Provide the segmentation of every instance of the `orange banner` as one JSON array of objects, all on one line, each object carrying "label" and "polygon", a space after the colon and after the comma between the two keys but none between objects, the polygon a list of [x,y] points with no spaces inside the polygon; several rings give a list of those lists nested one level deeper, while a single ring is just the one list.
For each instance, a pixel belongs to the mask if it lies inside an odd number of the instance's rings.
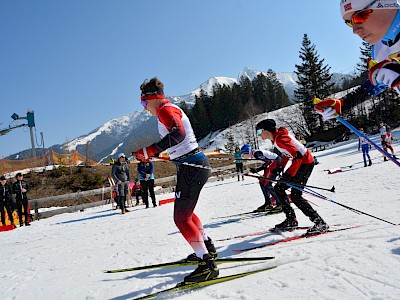
[{"label": "orange banner", "polygon": [[69,154],[59,154],[52,150],[44,154],[35,158],[26,159],[22,160],[6,160],[4,159],[0,160],[0,174],[4,174],[21,170],[48,166],[49,165],[63,165],[67,166],[83,164],[88,165],[94,165],[98,163],[89,159],[85,156],[77,152]]},{"label": "orange banner", "polygon": [[[5,224],[2,224],[2,223],[0,218],[0,227],[6,225],[11,225],[11,221],[10,220],[7,212],[5,208],[4,207],[5,220]],[[12,214],[14,220],[14,224],[17,225],[21,224],[20,223],[19,217],[17,211],[14,210]],[[24,210],[23,206],[22,208],[22,215],[23,223],[25,223]],[[28,200],[28,215],[30,214],[30,203]],[[32,221],[29,216],[28,217],[30,223]]]}]

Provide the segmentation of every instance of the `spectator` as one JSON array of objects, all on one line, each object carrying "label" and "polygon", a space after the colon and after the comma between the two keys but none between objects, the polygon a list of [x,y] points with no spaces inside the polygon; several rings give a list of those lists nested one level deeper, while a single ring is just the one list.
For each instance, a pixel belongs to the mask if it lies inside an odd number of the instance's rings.
[{"label": "spectator", "polygon": [[137,168],[140,178],[140,183],[142,187],[144,196],[144,202],[146,206],[146,208],[149,208],[149,200],[148,202],[149,193],[152,200],[153,207],[157,207],[156,200],[154,190],[154,166],[152,162],[150,161],[145,162],[141,161],[138,164]]},{"label": "spectator", "polygon": [[127,164],[125,160],[126,158],[123,152],[118,155],[118,160],[112,166],[112,177],[114,180],[116,185],[117,201],[116,201],[119,206],[123,215],[125,212],[130,212],[126,208],[126,197],[129,193],[129,182],[130,178],[129,171]]},{"label": "spectator", "polygon": [[[28,194],[30,188],[28,184],[24,179],[23,181],[23,174],[21,173],[17,173],[16,176],[17,181],[13,184],[12,189],[14,194],[16,194],[16,199],[18,212],[20,228],[23,224],[25,221],[25,226],[30,226],[29,220],[28,217],[28,201],[27,192]],[[23,223],[22,214],[22,207],[24,211],[24,221]]]},{"label": "spectator", "polygon": [[143,204],[145,204],[144,199],[144,195],[142,187],[140,183],[139,179],[136,178],[132,187],[132,192],[131,196],[133,197],[134,195],[136,199],[136,205],[139,205],[139,197],[143,198],[142,199]]},{"label": "spectator", "polygon": [[243,169],[243,163],[242,158],[243,160],[242,154],[239,148],[237,146],[235,149],[234,157],[236,166],[236,170],[238,179],[239,182],[240,180],[240,175],[242,175],[242,180],[244,180]]},{"label": "spectator", "polygon": [[11,224],[14,224],[14,220],[12,214],[12,189],[7,180],[5,176],[1,176],[0,179],[0,209],[1,219],[2,225],[6,225],[5,218],[4,207],[6,210]]}]

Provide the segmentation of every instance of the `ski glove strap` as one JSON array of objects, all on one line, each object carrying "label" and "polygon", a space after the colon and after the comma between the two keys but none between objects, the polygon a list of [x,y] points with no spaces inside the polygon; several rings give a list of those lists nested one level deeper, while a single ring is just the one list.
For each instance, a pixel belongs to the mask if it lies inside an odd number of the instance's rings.
[{"label": "ski glove strap", "polygon": [[131,154],[135,156],[137,160],[139,160],[143,162],[147,162],[150,158],[151,157],[159,153],[159,151],[157,147],[153,145],[146,147],[139,150],[135,152],[131,152],[133,153]]},{"label": "ski glove strap", "polygon": [[321,114],[324,120],[324,121],[335,118],[336,117],[342,113],[342,107],[344,103],[343,99],[330,98],[326,98],[322,100],[316,97],[314,97],[312,102],[316,105],[314,107],[317,113]]},{"label": "ski glove strap", "polygon": [[381,83],[385,84],[385,85],[394,89],[399,93],[400,91],[398,86],[400,85],[400,61],[396,58],[391,59],[386,59],[378,63],[378,62],[371,59],[368,60],[368,67],[370,70],[369,75],[369,79],[371,83],[375,86]]}]

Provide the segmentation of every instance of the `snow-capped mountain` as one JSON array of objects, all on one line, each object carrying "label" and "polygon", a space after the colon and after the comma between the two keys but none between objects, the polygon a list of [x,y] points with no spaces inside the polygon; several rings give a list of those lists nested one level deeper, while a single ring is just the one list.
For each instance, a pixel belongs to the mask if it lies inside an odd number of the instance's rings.
[{"label": "snow-capped mountain", "polygon": [[[50,147],[57,152],[66,152],[77,151],[99,162],[107,162],[110,157],[115,157],[118,153],[123,152],[127,155],[134,149],[137,149],[157,140],[159,137],[156,124],[157,120],[146,111],[142,110],[110,120],[87,134],[74,139],[62,145],[55,145]],[[220,77],[213,77],[204,82],[200,86],[186,94],[181,96],[166,96],[170,101],[176,104],[180,104],[183,100],[189,107],[195,104],[195,96],[200,94],[201,90],[208,94],[212,94],[213,87],[217,84],[231,86],[235,83],[239,82],[241,76],[246,76],[251,80],[262,72],[254,69],[246,68],[239,74],[238,78]],[[278,79],[282,84],[290,99],[293,99],[297,76],[294,72],[276,73]],[[30,155],[30,150],[25,150],[16,154],[9,156],[8,159],[21,159]],[[334,75],[338,82],[344,75]],[[206,146],[204,142],[202,146]]]},{"label": "snow-capped mountain", "polygon": [[212,95],[213,87],[217,84],[221,86],[225,85],[231,87],[233,84],[238,82],[238,80],[233,78],[223,77],[212,77],[203,83],[197,88],[187,94],[186,94],[182,96],[174,96],[170,97],[170,100],[176,103],[180,103],[181,101],[185,101],[188,106],[194,105],[195,101],[195,96],[199,96],[202,89],[207,95]]}]

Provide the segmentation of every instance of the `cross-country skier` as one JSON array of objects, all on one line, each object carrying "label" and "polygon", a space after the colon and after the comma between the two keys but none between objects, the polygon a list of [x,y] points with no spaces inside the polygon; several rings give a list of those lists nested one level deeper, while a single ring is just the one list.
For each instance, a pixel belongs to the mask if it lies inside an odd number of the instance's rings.
[{"label": "cross-country skier", "polygon": [[[379,88],[379,86],[387,86],[392,88],[400,95],[400,15],[399,11],[400,7],[400,1],[396,0],[373,0],[340,0],[340,9],[342,17],[347,25],[351,27],[354,34],[356,34],[365,41],[372,45],[372,60],[368,61],[369,73],[369,79],[373,86]],[[325,120],[334,118],[342,113],[342,110],[345,105],[345,96],[341,99],[327,98],[321,101],[317,98],[314,99],[315,107],[316,111],[322,115]],[[368,84],[362,85],[369,91]]]},{"label": "cross-country skier", "polygon": [[[291,165],[283,174],[281,179],[287,182],[291,182],[297,185],[305,185],[312,172],[314,165],[314,160],[309,150],[303,145],[283,127],[276,128],[276,122],[272,119],[267,119],[260,122],[256,125],[257,135],[264,140],[271,140],[272,144],[282,153],[282,160],[275,171],[278,172],[284,169],[289,159],[293,159]],[[308,233],[323,232],[327,231],[329,227],[319,215],[302,196],[302,192],[299,189],[291,188],[291,200],[315,225],[307,231]],[[285,191],[290,187],[282,181],[275,185],[275,190],[283,208],[286,218],[283,222],[274,226],[277,230],[289,227],[295,227],[299,225],[294,211],[291,207],[288,197]]]},{"label": "cross-country skier", "polygon": [[[194,212],[200,193],[210,174],[210,167],[209,160],[199,148],[190,122],[184,111],[166,99],[164,95],[164,84],[155,77],[149,81],[145,81],[141,86],[141,102],[145,109],[158,118],[158,129],[162,138],[158,142],[132,153],[138,160],[145,161],[165,150],[173,163],[177,165],[177,180],[174,205],[174,222],[195,253],[190,255],[188,259],[195,259],[198,263],[198,267],[190,274],[184,278],[184,282],[198,282],[213,279],[219,275],[219,271],[214,260],[218,254],[212,241],[206,234],[203,225],[199,218]],[[191,165],[184,165],[185,161]],[[197,165],[200,167],[190,166]]]},{"label": "cross-country skier", "polygon": [[[371,157],[370,159],[369,151],[371,148],[371,146],[366,138],[362,137],[359,137],[358,150],[358,151],[362,150],[364,163],[364,167],[367,167],[367,163],[366,158],[368,157],[369,162],[368,165],[369,166],[373,165],[372,164]],[[369,136],[365,133],[363,128],[360,128],[359,131],[368,137]]]},{"label": "cross-country skier", "polygon": [[387,131],[382,137],[382,142],[384,145],[384,150],[387,151],[387,149],[390,149],[392,154],[393,158],[397,159],[397,158],[394,153],[394,148],[393,150],[392,144],[394,140],[392,134],[388,129]]},{"label": "cross-country skier", "polygon": [[[275,192],[274,188],[271,181],[265,178],[275,179],[277,174],[273,174],[273,169],[274,171],[281,161],[281,158],[277,154],[267,150],[260,150],[258,149],[253,151],[254,158],[263,161],[263,165],[258,168],[250,168],[250,172],[257,173],[263,170],[264,171],[263,176],[264,178],[259,178],[259,183],[264,197],[265,203],[256,209],[256,211],[263,212],[268,211],[272,213],[277,213],[282,212],[282,206],[280,201],[278,197]],[[272,204],[271,196],[275,199],[276,203],[275,208]]]}]

